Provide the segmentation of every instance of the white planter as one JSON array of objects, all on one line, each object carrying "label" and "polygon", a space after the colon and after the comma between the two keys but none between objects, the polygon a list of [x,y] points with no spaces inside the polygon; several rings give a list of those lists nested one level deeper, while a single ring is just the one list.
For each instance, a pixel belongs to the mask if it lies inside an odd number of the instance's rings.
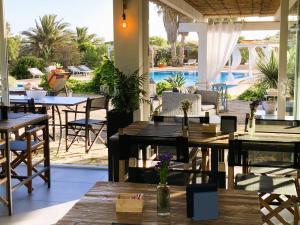
[{"label": "white planter", "polygon": [[274,114],[274,113],[276,110],[277,106],[277,102],[275,101],[265,101],[261,103],[263,104],[262,105],[264,110],[266,114]]}]

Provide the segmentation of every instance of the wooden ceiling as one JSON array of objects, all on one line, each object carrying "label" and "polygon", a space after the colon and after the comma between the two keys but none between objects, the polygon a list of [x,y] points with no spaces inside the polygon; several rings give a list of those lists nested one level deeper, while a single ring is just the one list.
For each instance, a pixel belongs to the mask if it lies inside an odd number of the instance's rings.
[{"label": "wooden ceiling", "polygon": [[279,8],[280,4],[280,0],[183,0],[192,6],[197,10],[203,15],[207,17],[212,17],[223,16],[227,17],[238,16],[246,17],[247,16],[273,16]]}]

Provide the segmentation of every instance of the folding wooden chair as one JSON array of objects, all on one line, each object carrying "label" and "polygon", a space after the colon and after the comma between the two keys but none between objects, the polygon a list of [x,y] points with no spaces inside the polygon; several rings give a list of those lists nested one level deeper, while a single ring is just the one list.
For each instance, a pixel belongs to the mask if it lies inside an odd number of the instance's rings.
[{"label": "folding wooden chair", "polygon": [[[299,197],[288,195],[275,194],[265,193],[260,193],[259,195],[259,199],[260,207],[262,215],[263,222],[269,225],[279,224],[275,222],[278,221],[280,222],[280,224],[287,225],[293,224],[294,225],[298,225],[299,219],[299,209],[300,201]],[[290,221],[291,218],[293,218],[293,222]]]},{"label": "folding wooden chair", "polygon": [[[66,151],[68,151],[72,144],[76,141],[78,137],[84,138],[85,144],[85,152],[88,153],[98,138],[102,143],[106,144],[106,141],[102,139],[101,134],[105,126],[107,121],[106,120],[90,119],[90,111],[101,110],[107,110],[108,103],[106,97],[100,97],[91,99],[88,97],[85,111],[71,110],[65,110],[66,128],[65,143],[66,141]],[[72,121],[69,121],[69,113],[75,114],[75,119],[78,113],[85,114],[85,118],[81,119],[76,119]],[[74,136],[69,145],[68,143],[68,136]],[[95,136],[91,142],[90,138],[90,132],[92,132]],[[74,132],[70,134],[69,130],[70,129]],[[84,134],[82,135],[82,131]]]},{"label": "folding wooden chair", "polygon": [[[10,150],[13,154],[14,158],[11,163],[11,170],[12,178],[17,178],[20,182],[13,187],[12,190],[13,191],[19,188],[20,186],[24,185],[28,188],[28,193],[31,193],[33,189],[32,186],[32,179],[38,176],[42,178],[46,182],[49,184],[48,178],[43,174],[46,169],[44,168],[40,170],[36,168],[40,164],[46,162],[44,157],[37,162],[33,163],[32,159],[32,155],[37,152],[37,150],[44,146],[46,140],[45,133],[46,125],[40,125],[42,126],[37,126],[25,131],[24,135],[22,135],[17,139],[10,142]],[[27,168],[27,172],[24,176],[19,174],[16,169],[21,163],[25,164]],[[39,131],[43,131],[43,140],[38,140],[36,137],[36,133]],[[0,151],[4,152],[4,145],[0,145]]]}]

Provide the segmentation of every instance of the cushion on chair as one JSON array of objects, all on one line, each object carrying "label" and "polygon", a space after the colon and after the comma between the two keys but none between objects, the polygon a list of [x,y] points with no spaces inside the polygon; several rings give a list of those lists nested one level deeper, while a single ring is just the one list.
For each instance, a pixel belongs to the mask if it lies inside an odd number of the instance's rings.
[{"label": "cushion on chair", "polygon": [[[71,125],[84,126],[86,122],[86,119],[79,119],[77,120],[68,122],[69,125]],[[89,119],[88,121],[88,125],[101,125],[107,122],[105,121],[107,120],[101,120]]]},{"label": "cushion on chair", "polygon": [[215,109],[215,105],[201,105],[201,110],[203,111],[207,111],[213,109]]},{"label": "cushion on chair", "polygon": [[[13,151],[27,151],[27,142],[22,140],[13,140],[15,141],[10,141],[10,150]],[[0,146],[0,150],[4,150],[4,144],[3,144],[1,145]],[[32,145],[38,144],[38,141],[32,141]]]}]

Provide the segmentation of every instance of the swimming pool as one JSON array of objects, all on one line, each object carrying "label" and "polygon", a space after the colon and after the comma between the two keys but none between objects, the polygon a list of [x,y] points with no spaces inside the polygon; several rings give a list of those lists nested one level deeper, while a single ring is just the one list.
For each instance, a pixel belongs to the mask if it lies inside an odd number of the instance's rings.
[{"label": "swimming pool", "polygon": [[[196,71],[152,71],[151,73],[150,71],[150,76],[154,81],[156,83],[163,81],[168,78],[171,77],[173,77],[179,72],[183,73],[183,75],[185,79],[185,86],[190,86],[195,85],[196,82],[198,82],[198,72]],[[238,80],[246,77],[250,75],[249,74],[245,72],[232,72],[233,75],[236,80]],[[217,80],[213,83],[219,83],[226,82],[228,79],[228,72],[221,72],[219,80]]]}]

